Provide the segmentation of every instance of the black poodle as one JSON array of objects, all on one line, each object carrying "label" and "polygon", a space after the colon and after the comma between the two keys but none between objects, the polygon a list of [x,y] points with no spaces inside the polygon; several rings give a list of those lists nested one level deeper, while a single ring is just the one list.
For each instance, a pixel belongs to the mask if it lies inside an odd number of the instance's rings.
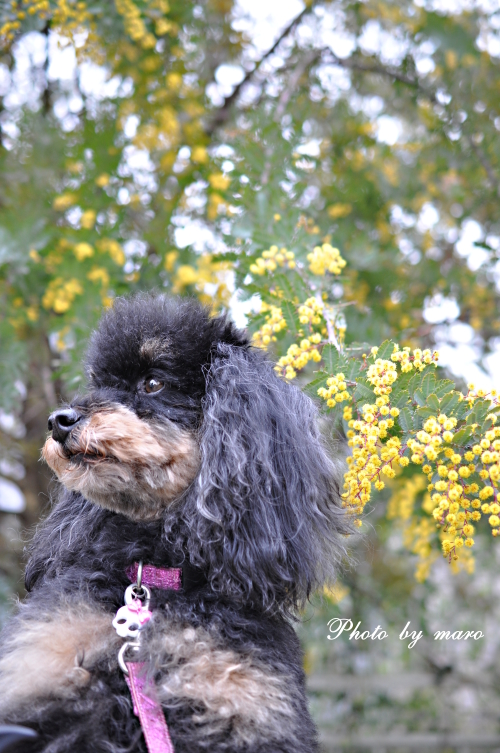
[{"label": "black poodle", "polygon": [[[338,472],[320,436],[315,406],[298,388],[278,378],[268,357],[224,316],[214,317],[194,300],[142,295],[114,302],[91,339],[87,362],[88,392],[51,416],[43,456],[62,484],[59,499],[33,539],[26,574],[28,596],[2,636],[0,662],[0,723],[26,726],[39,735],[15,748],[36,753],[134,753],[161,750],[145,740],[122,668],[139,661],[148,694],[163,711],[174,753],[241,751],[245,753],[307,753],[317,750],[317,736],[307,708],[301,650],[291,622],[312,591],[331,578],[344,549],[342,536],[350,530],[340,502]],[[128,627],[137,636],[120,665],[117,656],[123,641],[112,625],[114,613],[123,605],[125,589],[134,583],[132,597],[145,621]],[[138,580],[141,561],[150,572],[149,593]],[[173,579],[171,586],[160,580],[165,573]]]}]

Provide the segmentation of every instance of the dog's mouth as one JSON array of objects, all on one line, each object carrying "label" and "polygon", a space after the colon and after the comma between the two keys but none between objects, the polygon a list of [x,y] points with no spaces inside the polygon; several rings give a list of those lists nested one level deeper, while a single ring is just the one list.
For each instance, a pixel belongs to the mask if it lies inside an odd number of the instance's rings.
[{"label": "dog's mouth", "polygon": [[[199,465],[199,448],[193,434],[168,421],[143,421],[131,410],[118,403],[92,413],[70,432],[63,445],[52,437],[48,437],[42,452],[42,456],[66,488],[80,492],[89,500],[139,519],[159,517],[162,508],[185,491],[197,473]],[[130,507],[146,501],[149,509],[154,505],[154,515],[151,509],[146,513],[143,504],[139,512],[130,513]]]},{"label": "dog's mouth", "polygon": [[100,451],[96,448],[88,447],[82,447],[79,441],[78,432],[74,432],[77,436],[69,436],[64,444],[57,441],[51,437],[48,437],[42,450],[42,457],[57,475],[60,481],[64,484],[70,473],[76,469],[84,470],[86,468],[91,468],[96,469],[98,465],[105,464],[107,465],[121,462],[109,452]]},{"label": "dog's mouth", "polygon": [[53,465],[54,461],[53,456],[56,455],[62,462],[66,461],[72,465],[95,464],[102,462],[119,462],[117,458],[113,457],[109,452],[105,453],[102,449],[95,448],[91,446],[83,446],[80,440],[81,431],[79,427],[69,435],[64,443],[60,443],[51,437],[47,438],[45,445],[42,451],[42,455],[47,462],[57,473],[57,469]]},{"label": "dog's mouth", "polygon": [[62,452],[72,463],[79,464],[91,463],[95,464],[99,462],[117,462],[116,459],[108,455],[104,455],[101,453],[88,450],[73,450],[65,449],[63,445]]},{"label": "dog's mouth", "polygon": [[[98,451],[94,451],[88,448],[84,449],[66,448],[63,445],[60,451],[70,463],[76,466],[90,465],[95,466],[102,463],[118,463],[123,462],[111,454],[104,454]],[[174,458],[168,457],[163,464],[166,467],[171,466]]]}]

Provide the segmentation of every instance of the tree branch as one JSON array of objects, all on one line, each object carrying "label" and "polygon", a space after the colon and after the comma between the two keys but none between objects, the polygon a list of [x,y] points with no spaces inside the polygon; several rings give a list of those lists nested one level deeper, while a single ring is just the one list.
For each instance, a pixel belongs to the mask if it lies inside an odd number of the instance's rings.
[{"label": "tree branch", "polygon": [[341,67],[366,73],[373,73],[382,75],[393,79],[419,90],[429,98],[433,102],[437,101],[434,93],[422,85],[418,79],[407,76],[399,72],[397,69],[385,67],[381,65],[367,65],[355,59],[345,58],[338,58],[332,50],[328,48],[324,51],[328,53],[332,59],[332,63]]},{"label": "tree branch", "polygon": [[217,111],[213,120],[206,130],[207,136],[212,136],[215,131],[228,120],[232,106],[236,100],[245,84],[249,82],[265,61],[272,55],[282,42],[296,27],[305,15],[312,10],[313,2],[302,10],[290,23],[282,32],[269,50],[261,57],[250,71],[248,71],[240,83],[236,86],[231,94],[226,97],[222,105]]},{"label": "tree branch", "polygon": [[[335,64],[342,67],[367,73],[375,73],[386,76],[419,90],[434,104],[438,102],[435,93],[424,86],[418,79],[407,76],[392,68],[386,68],[380,65],[371,66],[361,63],[356,60],[344,59],[338,58],[330,49],[328,51]],[[482,149],[476,145],[470,136],[464,134],[464,138],[472,152],[473,152],[486,173],[490,187],[493,190],[500,185],[492,167]]]},{"label": "tree branch", "polygon": [[44,116],[50,113],[52,106],[52,88],[48,78],[48,71],[50,63],[49,56],[49,36],[51,29],[51,24],[49,19],[40,33],[45,36],[46,57],[44,65],[45,86],[41,96]]},{"label": "tree branch", "polygon": [[[281,119],[285,111],[286,107],[302,76],[310,65],[318,58],[322,51],[319,50],[313,50],[303,57],[296,66],[292,73],[288,82],[281,93],[273,116],[273,120],[278,123]],[[272,150],[267,146],[266,153],[266,160],[261,179],[261,183],[263,186],[267,184],[270,176],[271,168],[271,162]]]},{"label": "tree branch", "polygon": [[279,122],[285,111],[289,101],[293,94],[303,75],[310,65],[312,65],[321,54],[321,50],[312,50],[301,59],[293,71],[287,84],[284,88],[279,98],[273,118],[275,122]]}]

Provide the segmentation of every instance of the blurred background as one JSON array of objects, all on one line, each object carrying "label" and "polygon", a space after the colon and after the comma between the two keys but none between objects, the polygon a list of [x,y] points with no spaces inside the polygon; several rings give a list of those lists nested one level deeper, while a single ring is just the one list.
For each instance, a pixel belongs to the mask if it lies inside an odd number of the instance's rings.
[{"label": "blurred background", "polygon": [[[300,0],[26,0],[0,1],[0,621],[4,621],[22,590],[23,549],[50,503],[50,472],[38,461],[50,411],[85,387],[80,366],[88,337],[102,310],[117,296],[145,289],[198,297],[216,309],[228,307],[239,325],[259,323],[259,284],[248,273],[249,265],[274,243],[304,255],[320,242],[338,247],[348,266],[330,285],[329,297],[344,309],[347,341],[377,345],[388,336],[407,346],[439,348],[441,366],[461,385],[471,382],[485,391],[500,386],[500,325],[498,317],[500,266],[500,7],[498,0],[341,0],[305,3]],[[376,497],[336,588],[315,597],[298,626],[304,645],[312,710],[327,751],[500,751],[499,550],[489,535],[477,535],[477,560],[454,572],[433,547],[424,483],[408,471]],[[389,635],[384,641],[328,640],[328,620],[345,617],[371,631],[379,624]],[[435,630],[483,631],[481,641],[434,641]],[[424,635],[412,649],[398,635],[408,622]],[[287,342],[275,345],[273,355],[281,356]]]}]

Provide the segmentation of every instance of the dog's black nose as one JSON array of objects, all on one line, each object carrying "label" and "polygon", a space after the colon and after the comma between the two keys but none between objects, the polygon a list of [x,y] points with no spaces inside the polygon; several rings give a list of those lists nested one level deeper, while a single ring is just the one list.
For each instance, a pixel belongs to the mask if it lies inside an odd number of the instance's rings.
[{"label": "dog's black nose", "polygon": [[73,427],[79,422],[82,417],[76,410],[70,408],[56,411],[49,416],[48,423],[48,428],[52,433],[53,439],[62,444],[66,439]]}]

